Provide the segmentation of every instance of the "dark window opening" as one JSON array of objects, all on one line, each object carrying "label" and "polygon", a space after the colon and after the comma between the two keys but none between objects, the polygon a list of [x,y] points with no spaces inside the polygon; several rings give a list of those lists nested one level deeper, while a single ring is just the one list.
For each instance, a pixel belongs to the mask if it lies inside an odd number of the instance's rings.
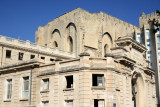
[{"label": "dark window opening", "polygon": [[11,58],[11,50],[6,50],[6,58]]},{"label": "dark window opening", "polygon": [[92,74],[92,86],[104,86],[104,74]]},{"label": "dark window opening", "polygon": [[45,58],[46,57],[42,57],[40,58],[44,60]]},{"label": "dark window opening", "polygon": [[23,60],[23,57],[24,53],[19,52],[19,60]]},{"label": "dark window opening", "polygon": [[69,51],[72,52],[73,52],[73,41],[71,36],[69,36],[68,40],[69,38]]},{"label": "dark window opening", "polygon": [[30,58],[30,59],[34,59],[35,57],[35,55],[31,55]]},{"label": "dark window opening", "polygon": [[66,80],[67,84],[66,88],[73,88],[73,76],[66,76]]},{"label": "dark window opening", "polygon": [[50,58],[50,61],[54,61],[54,59]]},{"label": "dark window opening", "polygon": [[94,107],[98,107],[98,100],[96,99],[94,99]]},{"label": "dark window opening", "polygon": [[104,99],[94,99],[94,107],[105,107],[105,104]]}]

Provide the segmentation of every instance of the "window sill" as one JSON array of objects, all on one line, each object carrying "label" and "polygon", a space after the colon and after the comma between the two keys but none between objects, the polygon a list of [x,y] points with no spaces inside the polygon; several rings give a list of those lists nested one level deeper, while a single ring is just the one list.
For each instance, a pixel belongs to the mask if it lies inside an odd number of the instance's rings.
[{"label": "window sill", "polygon": [[70,91],[75,89],[73,88],[67,88],[63,89],[63,91]]},{"label": "window sill", "polygon": [[105,87],[103,86],[92,86],[92,88],[90,89],[95,90],[105,90]]},{"label": "window sill", "polygon": [[28,99],[20,99],[20,101],[28,101]]},{"label": "window sill", "polygon": [[3,101],[5,102],[11,102],[11,99],[7,99],[5,100]]},{"label": "window sill", "polygon": [[50,91],[48,90],[44,90],[40,91],[40,93],[48,93]]}]

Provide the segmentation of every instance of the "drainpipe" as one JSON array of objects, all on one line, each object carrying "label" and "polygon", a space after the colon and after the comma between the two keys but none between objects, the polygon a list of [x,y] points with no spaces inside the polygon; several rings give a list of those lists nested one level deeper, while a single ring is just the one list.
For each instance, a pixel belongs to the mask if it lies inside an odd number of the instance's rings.
[{"label": "drainpipe", "polygon": [[2,52],[1,61],[1,65],[2,67],[3,57],[3,51],[4,47],[2,45]]},{"label": "drainpipe", "polygon": [[30,75],[30,84],[29,97],[29,106],[31,106],[31,97],[32,85],[32,72],[33,66],[31,66]]}]

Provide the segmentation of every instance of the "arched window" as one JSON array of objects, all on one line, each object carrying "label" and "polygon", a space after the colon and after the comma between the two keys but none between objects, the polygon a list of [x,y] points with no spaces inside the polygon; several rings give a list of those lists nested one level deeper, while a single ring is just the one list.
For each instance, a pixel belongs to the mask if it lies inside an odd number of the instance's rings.
[{"label": "arched window", "polygon": [[61,48],[61,38],[60,31],[57,29],[55,29],[52,33],[50,39],[50,47],[53,48]]},{"label": "arched window", "polygon": [[69,23],[66,28],[66,37],[67,41],[66,50],[69,52],[77,52],[77,34],[75,33],[77,33],[75,24],[73,23]]},{"label": "arched window", "polygon": [[73,41],[71,36],[68,37],[69,47],[69,51],[72,52],[73,52]]}]

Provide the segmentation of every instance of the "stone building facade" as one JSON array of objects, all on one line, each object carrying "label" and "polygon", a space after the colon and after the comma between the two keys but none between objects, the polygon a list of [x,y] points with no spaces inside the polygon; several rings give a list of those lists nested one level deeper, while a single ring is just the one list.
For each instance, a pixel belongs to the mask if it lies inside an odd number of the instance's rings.
[{"label": "stone building facade", "polygon": [[[24,42],[22,46],[21,40],[17,40],[1,36],[0,39],[1,43],[0,48],[1,63],[0,74],[0,105],[3,107],[53,107],[51,106],[60,107],[157,107],[157,101],[155,83],[155,71],[149,68],[149,61],[146,60],[145,55],[147,49],[144,45],[137,42],[137,35],[142,32],[140,28],[114,17],[102,12],[98,13],[90,13],[85,10],[78,8],[59,17],[50,22],[46,25],[42,27],[40,26],[36,32],[35,41],[37,45],[33,44],[28,41]],[[19,58],[24,58],[23,60],[19,60]],[[35,57],[30,57],[35,54]]]}]

